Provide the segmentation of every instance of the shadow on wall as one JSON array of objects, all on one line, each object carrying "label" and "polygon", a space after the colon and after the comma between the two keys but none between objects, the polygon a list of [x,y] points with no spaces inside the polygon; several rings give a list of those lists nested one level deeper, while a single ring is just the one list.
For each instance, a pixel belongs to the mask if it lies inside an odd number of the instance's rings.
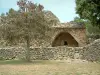
[{"label": "shadow on wall", "polygon": [[70,33],[66,32],[62,32],[57,35],[52,43],[52,47],[61,46],[76,47],[78,47],[78,43]]}]

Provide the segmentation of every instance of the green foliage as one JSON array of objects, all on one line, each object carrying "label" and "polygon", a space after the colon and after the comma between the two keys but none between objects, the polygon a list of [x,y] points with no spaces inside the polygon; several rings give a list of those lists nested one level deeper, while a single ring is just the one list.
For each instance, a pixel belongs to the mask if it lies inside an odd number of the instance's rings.
[{"label": "green foliage", "polygon": [[79,23],[81,23],[85,25],[86,29],[88,34],[94,34],[95,35],[100,34],[100,30],[97,26],[93,26],[91,22],[87,20],[82,19],[79,17],[75,17],[74,20],[74,22]]},{"label": "green foliage", "polygon": [[100,29],[98,27],[91,25],[91,23],[90,22],[86,22],[86,28],[89,34],[94,34],[95,35],[100,34]]},{"label": "green foliage", "polygon": [[3,14],[2,12],[1,17],[5,16],[4,12]]},{"label": "green foliage", "polygon": [[20,10],[16,11],[15,10],[11,8],[8,13],[4,16],[3,17],[5,18],[2,18],[2,26],[1,24],[0,29],[2,37],[3,38],[8,41],[14,44],[15,42],[15,40],[19,40],[23,39],[25,42],[26,46],[25,46],[27,51],[25,52],[27,52],[26,57],[27,60],[30,61],[30,43],[33,38],[36,39],[41,37],[46,36],[45,33],[46,30],[50,29],[48,25],[49,23],[49,25],[51,24],[46,17],[44,13],[43,6],[39,4],[40,5],[35,4],[30,1],[24,0],[19,0],[17,3],[18,7],[19,5],[19,9]]},{"label": "green foliage", "polygon": [[23,65],[27,64],[31,64],[29,63],[28,63],[23,60],[3,60],[5,61],[0,61],[0,65],[3,64],[4,65],[8,64],[12,65],[16,65],[25,64]]},{"label": "green foliage", "polygon": [[[7,14],[6,15],[5,17],[4,15],[5,18],[2,23],[3,25],[0,27],[2,32],[3,32],[3,37],[6,39],[10,40],[11,42],[15,39],[19,39],[22,38],[27,39],[25,38],[29,37],[29,39],[34,38],[41,37],[45,36],[45,30],[48,30],[49,29],[48,24],[50,24],[44,15],[45,15],[44,13],[43,6],[39,4],[40,5],[37,5],[29,1],[29,2],[26,0],[19,0],[19,8],[21,8],[17,11],[15,11],[15,10],[11,8]],[[20,5],[20,3],[25,3],[26,5],[24,6]],[[33,7],[35,8],[32,8]]]},{"label": "green foliage", "polygon": [[76,13],[79,14],[80,18],[87,20],[89,20],[92,24],[93,25],[94,25],[100,28],[100,0],[76,0]]},{"label": "green foliage", "polygon": [[0,60],[4,60],[5,59],[1,56],[0,55]]},{"label": "green foliage", "polygon": [[74,22],[79,23],[83,23],[86,22],[82,19],[78,17],[75,17],[74,20]]}]

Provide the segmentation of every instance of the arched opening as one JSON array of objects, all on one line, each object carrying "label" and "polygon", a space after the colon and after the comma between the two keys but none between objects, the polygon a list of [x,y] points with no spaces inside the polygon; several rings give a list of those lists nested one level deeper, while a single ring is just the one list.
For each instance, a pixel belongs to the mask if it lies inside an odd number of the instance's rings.
[{"label": "arched opening", "polygon": [[63,32],[59,34],[58,34],[54,40],[52,44],[52,47],[61,46],[76,47],[78,47],[78,43],[74,38],[72,35],[67,32]]}]

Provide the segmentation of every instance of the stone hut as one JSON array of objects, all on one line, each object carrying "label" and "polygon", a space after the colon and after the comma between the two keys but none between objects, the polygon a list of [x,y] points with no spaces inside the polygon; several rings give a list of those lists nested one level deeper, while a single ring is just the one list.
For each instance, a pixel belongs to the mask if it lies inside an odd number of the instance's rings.
[{"label": "stone hut", "polygon": [[36,48],[37,47],[54,47],[61,46],[76,47],[81,47],[85,46],[87,41],[86,40],[86,30],[84,26],[85,25],[81,25],[76,23],[60,23],[55,26],[51,26],[51,30],[47,31],[45,31],[45,35],[46,34],[50,37],[44,37],[43,39],[39,40],[38,40],[37,45],[35,41],[34,43]]},{"label": "stone hut", "polygon": [[86,45],[86,31],[85,33],[86,30],[85,25],[81,23],[76,23],[72,21],[73,22],[61,23],[60,23],[59,19],[50,11],[46,11],[45,13],[48,20],[53,21],[51,20],[56,20],[57,23],[52,25],[53,26],[50,26],[52,30],[48,31],[46,31],[46,34],[50,36],[50,38],[45,38],[46,42],[43,46],[50,47],[62,46],[75,47],[81,47]]},{"label": "stone hut", "polygon": [[84,26],[85,25],[81,25],[77,23],[73,23],[69,22],[71,23],[61,23],[55,26],[52,26],[52,30],[50,35],[52,36],[51,39],[51,45],[52,47],[61,46],[78,47],[81,46],[85,46],[86,44],[86,31],[85,33],[86,30]]}]

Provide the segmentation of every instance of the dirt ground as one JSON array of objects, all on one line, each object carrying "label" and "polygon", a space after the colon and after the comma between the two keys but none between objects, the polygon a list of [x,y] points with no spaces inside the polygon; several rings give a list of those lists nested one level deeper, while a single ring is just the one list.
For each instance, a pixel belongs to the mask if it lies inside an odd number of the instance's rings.
[{"label": "dirt ground", "polygon": [[100,75],[100,63],[86,62],[72,61],[74,62],[66,61],[33,61],[32,63],[28,63],[24,64],[26,63],[22,64],[23,63],[19,64],[0,64],[0,75]]}]

